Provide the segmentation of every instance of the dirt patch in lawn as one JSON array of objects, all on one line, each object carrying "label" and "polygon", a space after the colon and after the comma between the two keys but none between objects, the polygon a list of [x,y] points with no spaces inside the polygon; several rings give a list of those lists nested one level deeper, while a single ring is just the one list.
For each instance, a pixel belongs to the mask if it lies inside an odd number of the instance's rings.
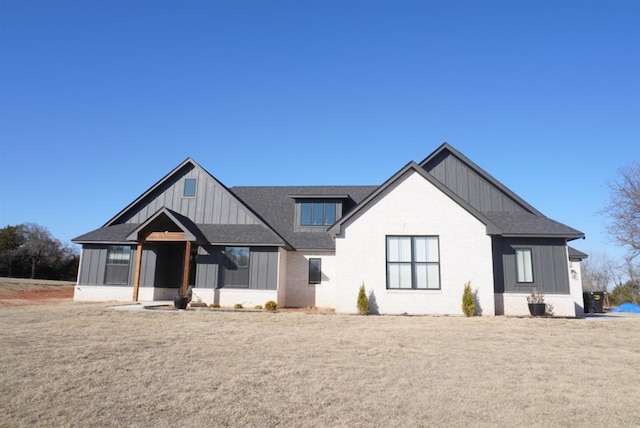
[{"label": "dirt patch in lawn", "polygon": [[75,282],[31,279],[11,278],[0,278],[0,307],[15,306],[59,302],[72,300],[74,291]]}]

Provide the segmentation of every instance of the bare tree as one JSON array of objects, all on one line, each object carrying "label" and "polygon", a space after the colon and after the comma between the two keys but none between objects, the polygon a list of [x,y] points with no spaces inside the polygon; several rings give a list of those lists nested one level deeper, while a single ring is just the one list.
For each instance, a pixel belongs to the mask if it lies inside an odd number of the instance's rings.
[{"label": "bare tree", "polygon": [[640,163],[634,161],[630,166],[619,170],[619,175],[618,179],[610,182],[609,187],[612,195],[608,205],[603,212],[612,220],[607,229],[608,232],[614,240],[626,248],[631,259],[640,255]]},{"label": "bare tree", "polygon": [[620,273],[619,267],[605,252],[592,252],[587,259],[582,261],[582,278],[584,291],[607,291],[609,287],[614,285]]},{"label": "bare tree", "polygon": [[24,252],[25,257],[29,260],[31,268],[31,274],[30,278],[35,278],[36,270],[43,262],[48,261],[57,256],[61,243],[51,235],[48,229],[35,223],[23,223],[22,230],[24,241],[22,248]]}]

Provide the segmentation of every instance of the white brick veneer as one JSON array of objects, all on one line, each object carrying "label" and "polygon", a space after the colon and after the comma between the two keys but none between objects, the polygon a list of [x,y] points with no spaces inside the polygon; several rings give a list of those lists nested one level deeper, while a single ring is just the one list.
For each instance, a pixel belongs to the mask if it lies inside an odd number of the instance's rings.
[{"label": "white brick veneer", "polygon": [[[286,307],[305,307],[311,305],[321,308],[335,308],[336,259],[333,252],[289,252],[287,260],[286,291]],[[310,258],[321,258],[322,279],[320,284],[308,284],[308,267]]]},{"label": "white brick veneer", "polygon": [[[411,171],[406,179],[388,189],[383,197],[343,227],[344,235],[336,239],[336,263],[338,281],[336,285],[336,313],[355,313],[358,288],[363,281],[368,293],[373,292],[380,313],[391,314],[461,314],[461,299],[464,283],[471,281],[472,290],[477,291],[478,301],[484,315],[494,315],[494,302],[491,239],[486,235],[486,226],[448,197],[418,173]],[[439,237],[441,291],[386,290],[386,235],[434,235]]]}]

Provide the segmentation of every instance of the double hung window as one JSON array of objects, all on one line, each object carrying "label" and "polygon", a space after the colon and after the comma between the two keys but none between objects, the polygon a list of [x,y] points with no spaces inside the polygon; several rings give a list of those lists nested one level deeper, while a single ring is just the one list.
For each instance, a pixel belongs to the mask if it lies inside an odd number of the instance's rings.
[{"label": "double hung window", "polygon": [[104,283],[111,285],[127,285],[129,281],[130,259],[131,248],[128,246],[109,246],[107,249],[107,257],[105,269],[105,278]]}]

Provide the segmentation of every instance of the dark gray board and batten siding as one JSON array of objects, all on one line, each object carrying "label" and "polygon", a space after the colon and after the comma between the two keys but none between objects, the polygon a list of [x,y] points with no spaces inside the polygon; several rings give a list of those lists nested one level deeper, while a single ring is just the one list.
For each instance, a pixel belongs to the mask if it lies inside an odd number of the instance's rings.
[{"label": "dark gray board and batten siding", "polygon": [[[128,284],[105,284],[105,277],[107,253],[107,246],[100,245],[84,244],[82,251],[82,260],[78,277],[78,284],[83,285],[98,285],[121,286],[127,286],[133,283],[134,267],[134,263],[129,264]],[[131,260],[135,260],[136,256],[136,250],[134,246],[131,251]]]},{"label": "dark gray board and batten siding", "polygon": [[[540,293],[551,294],[570,294],[570,287],[568,273],[568,266],[567,247],[564,239],[537,239],[493,237],[494,267],[494,287],[496,293],[530,293],[535,290]],[[528,248],[532,249],[533,275],[533,283],[517,283],[516,278],[516,267],[515,250],[519,248]]]},{"label": "dark gray board and batten siding", "polygon": [[[243,288],[269,290],[277,290],[278,248],[260,247],[250,247],[249,275],[249,282],[246,287],[235,287],[238,288]],[[221,288],[223,283],[223,267],[224,260],[223,247],[213,246],[209,247],[199,247],[197,259],[196,284],[196,288]]]},{"label": "dark gray board and batten siding", "polygon": [[[155,213],[164,207],[181,214],[187,217],[197,224],[260,224],[259,219],[248,209],[238,202],[230,192],[203,169],[188,164],[174,176],[157,189],[155,189],[127,210],[126,217],[118,219],[117,223],[130,223],[139,224],[143,223]],[[185,178],[196,178],[196,194],[192,197],[183,197]]]},{"label": "dark gray board and batten siding", "polygon": [[427,171],[475,208],[482,212],[498,211],[509,212],[522,212],[527,210],[507,195],[493,183],[483,177],[463,162],[451,154],[445,153],[441,153],[438,157],[434,158],[429,164],[424,166]]}]

